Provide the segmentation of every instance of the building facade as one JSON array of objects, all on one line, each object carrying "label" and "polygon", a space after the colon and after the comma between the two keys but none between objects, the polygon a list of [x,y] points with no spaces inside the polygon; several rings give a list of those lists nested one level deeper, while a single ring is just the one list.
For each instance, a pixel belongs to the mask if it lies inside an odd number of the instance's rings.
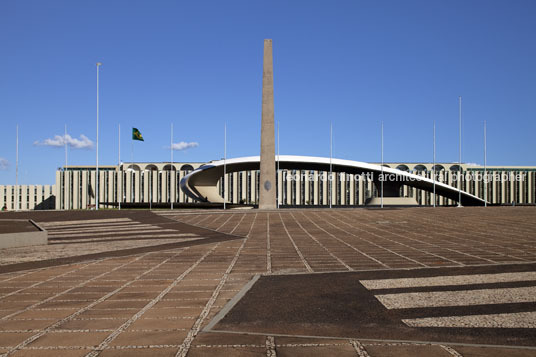
[{"label": "building facade", "polygon": [[[180,189],[180,180],[194,170],[207,163],[186,162],[182,163],[138,163],[99,167],[99,200],[101,208],[115,208],[120,203],[154,203],[158,204],[175,203],[196,203]],[[277,203],[281,206],[328,206],[331,190],[331,204],[335,206],[364,206],[368,199],[381,195],[376,185],[365,176],[359,176],[342,173],[333,173],[330,190],[329,172],[310,170],[278,170],[276,184]],[[500,166],[490,166],[485,169],[489,180],[486,186],[483,179],[484,168],[476,165],[461,164],[462,181],[458,179],[460,171],[457,163],[440,163],[435,166],[436,180],[447,184],[486,200],[491,204],[508,205],[536,204],[536,167]],[[73,209],[90,209],[95,207],[96,183],[96,166],[69,166],[56,171],[56,185],[0,185],[0,207],[8,210]],[[218,191],[230,204],[258,204],[260,174],[259,170],[249,170],[226,174],[225,187],[221,178],[218,184]],[[387,167],[411,172],[432,179],[434,174],[433,165],[429,163],[384,163]],[[434,205],[434,194],[429,192],[404,185],[400,190],[400,196],[414,198],[419,205]],[[455,201],[436,195],[436,205],[456,205]]]},{"label": "building facade", "polygon": [[[181,191],[179,184],[180,180],[193,170],[206,163],[137,163],[99,167],[99,201],[102,208],[116,207],[120,203],[190,203],[195,202]],[[361,206],[366,204],[367,200],[380,195],[375,184],[365,176],[359,176],[333,172],[331,189],[329,183],[329,172],[309,170],[278,170],[277,175],[276,190],[278,204],[282,206],[326,206],[330,204],[337,206]],[[435,166],[436,181],[447,184],[486,200],[491,204],[536,204],[536,167],[491,166],[486,168],[486,173],[489,180],[486,185],[483,180],[484,168],[476,165],[462,164],[460,177],[460,165],[453,163],[440,163]],[[84,209],[93,208],[95,204],[96,182],[94,166],[70,166],[56,172],[55,199],[55,209]],[[229,203],[258,204],[260,175],[259,170],[228,173],[224,188],[222,179],[218,185],[219,192]],[[384,166],[410,172],[433,179],[434,167],[429,163],[385,163]],[[400,190],[400,197],[413,197],[419,205],[434,205],[434,194],[429,192],[404,185]],[[436,195],[435,200],[437,205],[456,205],[455,201]]]},{"label": "building facade", "polygon": [[56,185],[0,185],[0,208],[7,210],[38,210],[55,209],[56,199]]}]

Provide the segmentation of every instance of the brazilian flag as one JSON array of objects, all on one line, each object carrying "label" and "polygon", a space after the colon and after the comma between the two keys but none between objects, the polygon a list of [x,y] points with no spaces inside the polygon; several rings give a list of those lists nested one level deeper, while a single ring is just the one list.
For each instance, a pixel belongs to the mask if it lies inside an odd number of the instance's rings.
[{"label": "brazilian flag", "polygon": [[137,128],[132,128],[132,140],[144,141],[144,140],[141,133],[140,132]]}]

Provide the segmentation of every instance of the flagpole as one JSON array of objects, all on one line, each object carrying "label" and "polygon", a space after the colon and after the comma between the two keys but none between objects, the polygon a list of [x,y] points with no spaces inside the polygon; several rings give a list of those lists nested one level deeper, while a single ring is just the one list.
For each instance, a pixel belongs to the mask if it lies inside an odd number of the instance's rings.
[{"label": "flagpole", "polygon": [[130,191],[131,195],[131,202],[133,202],[133,195],[135,191],[133,181],[133,173],[134,169],[133,162],[133,144],[134,140],[132,138],[131,143],[131,163],[130,167],[131,175],[131,181],[130,185],[131,187]]},{"label": "flagpole", "polygon": [[333,149],[332,140],[332,122],[330,122],[330,175],[328,180],[329,188],[328,192],[329,198],[329,208],[332,208],[332,147]]},{"label": "flagpole", "polygon": [[383,208],[383,196],[384,192],[383,187],[383,181],[384,177],[383,173],[384,161],[384,147],[383,140],[384,142],[383,135],[384,125],[382,120],[381,125],[381,181],[380,179],[381,187],[381,208]]},{"label": "flagpole", "polygon": [[433,175],[433,201],[433,207],[436,207],[436,163],[435,165],[436,156],[435,158],[436,152],[436,136],[435,138],[436,132],[435,121],[434,119],[433,126]]},{"label": "flagpole", "polygon": [[[121,163],[121,135],[120,124],[118,124],[118,167],[119,165],[118,176],[117,181],[118,185],[117,189],[119,197],[118,198],[118,204],[119,210],[121,210],[122,192],[122,186],[123,186],[122,182],[123,176],[122,178]],[[119,177],[121,177],[121,180],[119,180]]]},{"label": "flagpole", "polygon": [[[170,144],[171,165],[170,168],[170,184],[173,182],[172,177],[174,174],[172,168],[173,170],[173,123],[171,123],[171,127]],[[173,186],[171,186],[170,188],[170,192],[171,198],[170,196],[171,207],[170,205],[172,211],[173,209],[173,203],[174,199],[173,190]]]},{"label": "flagpole", "polygon": [[65,168],[66,168],[68,163],[67,154],[67,126],[65,123],[64,136],[64,140],[65,158]]},{"label": "flagpole", "polygon": [[16,197],[15,201],[16,205],[15,210],[18,211],[19,209],[19,201],[20,189],[18,183],[18,176],[19,156],[19,127],[17,123],[16,128],[16,186]]},{"label": "flagpole", "polygon": [[226,208],[226,198],[225,196],[227,195],[226,178],[226,122],[224,125],[224,166],[223,185],[223,190],[224,196],[223,194],[224,206],[224,211]]},{"label": "flagpole", "polygon": [[484,193],[485,207],[487,207],[488,183],[487,174],[487,138],[486,121],[484,121]]},{"label": "flagpole", "polygon": [[461,200],[462,177],[462,166],[461,168],[462,160],[462,98],[463,97],[459,96],[459,162],[458,179],[459,199],[458,203],[458,207],[462,207]]},{"label": "flagpole", "polygon": [[96,192],[96,200],[95,209],[98,210],[99,208],[99,69],[102,64],[103,63],[97,62],[96,67],[97,65],[97,78],[96,82],[97,86],[96,97],[96,135]]}]

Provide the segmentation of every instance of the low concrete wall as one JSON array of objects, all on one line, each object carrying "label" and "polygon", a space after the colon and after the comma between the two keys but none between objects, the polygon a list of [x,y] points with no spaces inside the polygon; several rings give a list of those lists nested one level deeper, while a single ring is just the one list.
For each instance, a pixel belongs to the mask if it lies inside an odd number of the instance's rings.
[{"label": "low concrete wall", "polygon": [[[411,197],[383,197],[383,206],[418,206],[418,203],[415,198]],[[366,202],[366,206],[380,206],[382,202],[381,197],[375,197],[373,198],[369,198]]]},{"label": "low concrete wall", "polygon": [[0,249],[19,247],[28,246],[40,245],[44,245],[48,244],[48,235],[47,231],[42,228],[32,220],[28,220],[36,227],[35,231],[12,233],[6,233],[0,234]]}]

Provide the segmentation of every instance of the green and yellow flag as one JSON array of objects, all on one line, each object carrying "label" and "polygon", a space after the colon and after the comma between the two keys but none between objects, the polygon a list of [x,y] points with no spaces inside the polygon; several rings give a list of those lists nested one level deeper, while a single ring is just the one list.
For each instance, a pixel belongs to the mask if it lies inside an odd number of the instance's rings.
[{"label": "green and yellow flag", "polygon": [[132,128],[132,140],[144,141],[144,140],[141,133],[140,132],[137,128]]}]

